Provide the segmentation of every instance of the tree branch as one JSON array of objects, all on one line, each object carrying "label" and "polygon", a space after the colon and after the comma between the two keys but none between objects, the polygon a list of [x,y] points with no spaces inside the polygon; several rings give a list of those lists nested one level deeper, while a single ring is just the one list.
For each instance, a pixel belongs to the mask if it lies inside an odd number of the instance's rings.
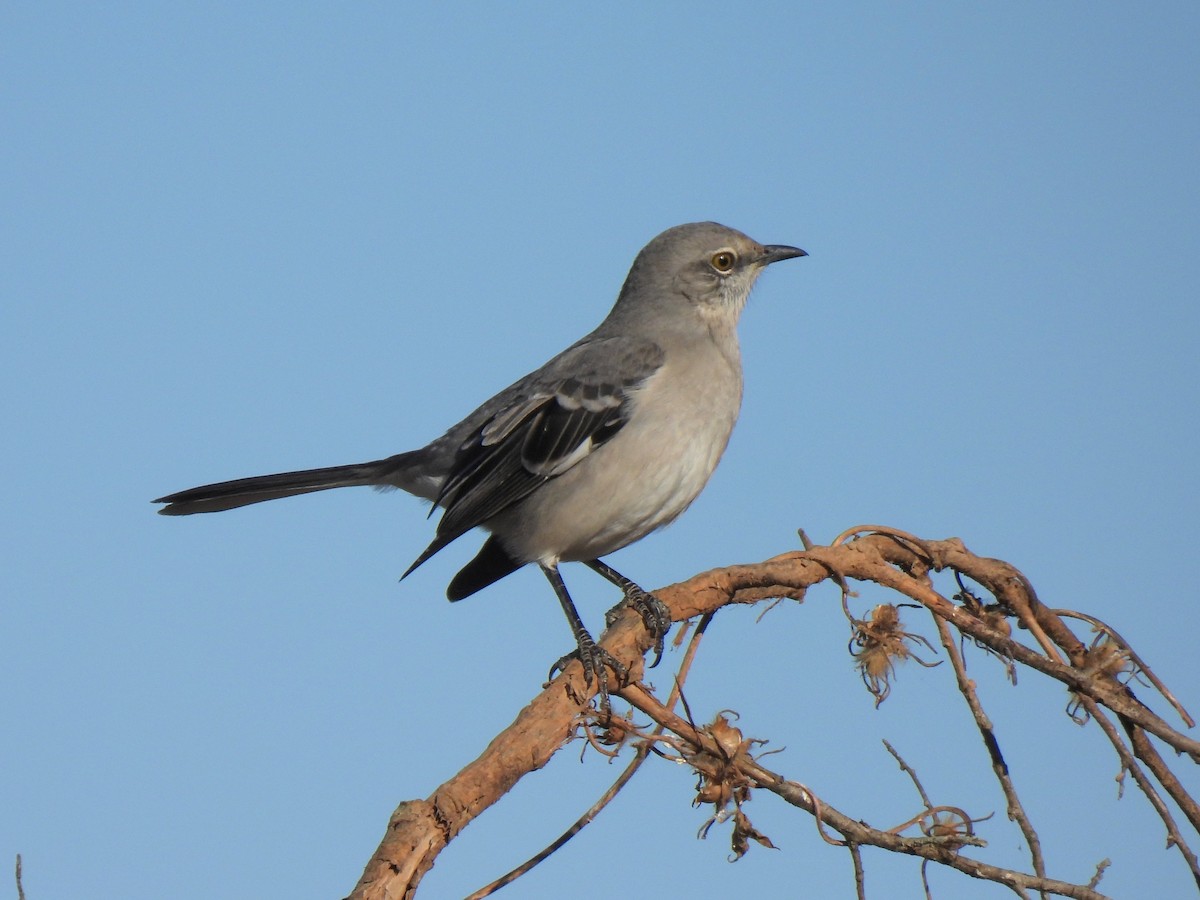
[{"label": "tree branch", "polygon": [[[832,545],[785,553],[757,564],[716,569],[655,592],[676,621],[709,615],[724,606],[774,598],[804,599],[808,588],[830,578],[847,590],[845,579],[874,582],[925,606],[938,619],[940,632],[948,625],[1004,658],[1064,683],[1092,708],[1106,707],[1118,716],[1131,735],[1134,750],[1196,828],[1200,812],[1150,742],[1150,735],[1200,762],[1200,743],[1178,732],[1144,704],[1107,668],[1094,665],[1088,648],[1056,613],[1041,604],[1025,576],[1007,562],[975,556],[957,539],[928,541],[891,529],[868,526],[850,530]],[[573,663],[538,694],[474,761],[424,799],[400,803],[351,897],[355,900],[393,900],[412,896],[441,851],[468,824],[529,773],[543,767],[570,737],[579,716],[589,710],[594,691],[584,684],[580,665]],[[1036,872],[1029,874],[1003,869],[960,855],[959,847],[979,843],[968,829],[911,838],[872,829],[822,803],[805,789],[760,766],[753,758],[735,755],[721,762],[725,773],[771,791],[842,835],[841,843],[854,847],[866,845],[911,855],[1009,886],[1019,893],[1028,890],[1096,900],[1094,885],[1073,885],[1045,877],[1037,836],[1023,815],[1000,758],[992,757],[1012,815],[1016,817],[1029,843]],[[713,761],[714,739],[655,700],[639,683],[650,640],[636,611],[626,611],[602,638],[603,647],[629,669],[631,682],[617,693],[675,735],[680,753]],[[993,595],[995,613],[979,614],[978,605],[956,604],[934,590],[929,573],[947,570],[962,573]],[[1036,649],[1011,638],[1003,618],[1013,618],[1036,639]],[[972,691],[963,691],[987,744],[987,722]],[[955,665],[961,686],[966,674],[948,631],[942,641]],[[1171,821],[1169,830],[1194,868],[1194,860]],[[741,836],[765,842],[744,820]],[[855,848],[856,881],[861,878],[860,859]]]}]

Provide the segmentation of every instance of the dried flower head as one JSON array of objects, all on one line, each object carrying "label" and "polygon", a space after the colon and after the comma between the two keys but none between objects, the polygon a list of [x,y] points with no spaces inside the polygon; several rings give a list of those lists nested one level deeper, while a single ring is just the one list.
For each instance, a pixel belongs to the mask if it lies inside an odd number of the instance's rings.
[{"label": "dried flower head", "polygon": [[[1102,678],[1110,677],[1120,680],[1122,676],[1133,677],[1138,673],[1138,667],[1132,658],[1130,650],[1106,633],[1101,632],[1096,637],[1085,654],[1081,669],[1086,674],[1094,678]],[[1091,718],[1079,693],[1071,690],[1067,713],[1077,724],[1084,725]]]},{"label": "dried flower head", "polygon": [[891,604],[882,604],[875,607],[865,620],[852,619],[852,633],[848,649],[855,661],[865,685],[875,697],[877,707],[890,694],[890,684],[896,662],[911,658],[923,666],[931,667],[941,663],[927,663],[915,656],[905,641],[918,642],[932,651],[932,647],[924,637],[904,631],[901,624],[899,607]]},{"label": "dried flower head", "polygon": [[731,839],[732,854],[731,861],[739,859],[748,851],[750,839],[768,848],[775,848],[770,840],[755,829],[741,806],[750,799],[751,780],[741,771],[739,764],[752,759],[750,752],[753,745],[764,743],[760,740],[744,737],[743,733],[733,725],[724,711],[716,716],[712,722],[701,730],[709,735],[717,745],[715,753],[699,752],[687,758],[698,774],[697,793],[692,805],[710,804],[714,805],[714,813],[699,830],[698,836],[704,839],[714,824],[732,818],[734,823]]}]

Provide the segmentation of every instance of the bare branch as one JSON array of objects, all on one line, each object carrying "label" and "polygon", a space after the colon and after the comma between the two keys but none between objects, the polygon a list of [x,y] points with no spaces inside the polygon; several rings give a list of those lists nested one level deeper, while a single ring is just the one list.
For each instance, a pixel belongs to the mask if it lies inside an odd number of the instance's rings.
[{"label": "bare branch", "polygon": [[[1174,845],[1182,854],[1190,869],[1198,887],[1200,887],[1200,865],[1195,854],[1183,838],[1172,814],[1161,796],[1124,742],[1115,726],[1091,698],[1082,698],[1091,717],[1103,730],[1119,756],[1123,770],[1128,771],[1133,775],[1135,781],[1166,826],[1168,838],[1167,842],[1168,846]],[[1097,879],[1105,868],[1101,867],[1097,873]]]},{"label": "bare branch", "polygon": [[[828,804],[817,800],[814,794],[803,785],[788,780],[748,757],[737,763],[742,772],[758,786],[778,795],[790,804],[804,810],[843,835],[846,842],[872,846],[933,861],[975,877],[1026,890],[1036,890],[1080,900],[1103,900],[1104,896],[1089,887],[1000,868],[962,855],[957,848],[965,845],[982,846],[982,842],[970,836],[923,836],[919,838],[907,838],[892,832],[875,829],[838,811]],[[640,686],[632,685],[621,690],[620,697],[706,754],[720,753],[713,738],[666,709]]]},{"label": "bare branch", "polygon": [[[609,789],[565,832],[547,847],[521,865],[468,896],[465,900],[481,900],[525,874],[564,845],[592,821],[617,795],[632,778],[648,757],[653,744],[649,739],[636,744],[634,758]],[[686,680],[703,636],[714,614],[703,615],[693,635],[675,678],[674,685],[666,706],[671,709],[680,696],[683,684]],[[655,728],[654,737],[662,733],[663,727]]]},{"label": "bare branch", "polygon": [[[958,679],[960,692],[972,710],[1013,817],[1027,836],[1035,872],[1022,874],[961,855],[960,847],[983,845],[956,814],[925,827],[931,834],[910,838],[870,828],[829,806],[798,783],[781,779],[745,749],[740,731],[729,726],[725,748],[714,736],[717,724],[700,727],[673,713],[640,686],[644,654],[652,643],[636,611],[623,614],[603,637],[603,647],[629,669],[631,682],[617,693],[667,731],[639,732],[641,741],[666,742],[701,772],[708,766],[712,796],[729,801],[737,841],[766,841],[741,814],[738,791],[762,787],[812,815],[823,839],[852,848],[857,883],[861,883],[861,845],[906,854],[1007,885],[1018,894],[1033,891],[1096,900],[1095,884],[1077,886],[1045,877],[1039,839],[1029,824],[1007,774],[993,730],[978,701],[951,628],[1014,666],[1020,665],[1063,683],[1104,731],[1167,827],[1169,840],[1177,846],[1196,875],[1195,858],[1150,779],[1157,779],[1191,824],[1200,830],[1200,810],[1151,743],[1151,736],[1200,762],[1200,742],[1180,733],[1136,697],[1114,670],[1071,631],[1061,616],[1041,604],[1024,574],[1006,562],[974,555],[957,539],[929,541],[896,530],[867,526],[848,530],[831,546],[792,551],[757,564],[716,569],[655,592],[677,622],[710,615],[723,606],[782,598],[804,600],[809,587],[831,579],[850,597],[849,580],[873,582],[925,607],[933,614]],[[579,664],[573,663],[542,691],[478,757],[426,799],[401,802],[351,898],[358,900],[411,897],[441,850],[471,821],[527,774],[544,766],[569,738],[581,714],[588,710],[594,693],[583,682]],[[969,578],[994,598],[995,603],[954,603],[934,589],[930,574],[948,570]],[[1036,640],[1036,648],[1015,640],[1004,616],[1011,617]],[[1125,746],[1103,710],[1116,714],[1130,737],[1131,747]]]}]

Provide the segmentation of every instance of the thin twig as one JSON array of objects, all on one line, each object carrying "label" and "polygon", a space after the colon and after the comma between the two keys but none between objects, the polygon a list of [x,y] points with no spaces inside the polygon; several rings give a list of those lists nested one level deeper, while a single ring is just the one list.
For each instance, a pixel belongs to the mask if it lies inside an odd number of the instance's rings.
[{"label": "thin twig", "polygon": [[1168,846],[1175,845],[1188,865],[1196,883],[1200,888],[1200,861],[1183,838],[1168,806],[1124,742],[1117,728],[1095,701],[1089,697],[1079,697],[1090,716],[1103,730],[1116,751],[1124,769],[1132,774],[1137,784],[1166,827]]},{"label": "thin twig", "polygon": [[885,747],[898,763],[901,769],[909,775],[919,793],[922,800],[927,810],[932,808],[932,804],[916,773],[906,762],[885,738],[883,741]]},{"label": "thin twig", "polygon": [[1094,874],[1091,880],[1089,881],[1088,886],[1094,888],[1099,884],[1106,870],[1112,864],[1110,859],[1106,858],[1098,863]]},{"label": "thin twig", "polygon": [[611,801],[632,778],[648,756],[648,744],[642,744],[635,749],[635,757],[604,794],[557,839],[541,851],[519,866],[487,885],[469,895],[465,900],[481,900],[514,881],[535,867],[564,845],[592,821]]},{"label": "thin twig", "polygon": [[915,535],[893,527],[869,524],[856,526],[845,530],[841,533],[830,543],[829,547],[836,547],[842,545],[856,534],[867,533],[883,535],[892,538],[902,545],[931,561],[932,557],[928,551],[923,540]]},{"label": "thin twig", "polygon": [[1030,852],[1035,873],[1040,877],[1045,877],[1045,865],[1039,837],[1021,803],[1002,754],[991,722],[984,711],[975,689],[974,682],[968,678],[962,657],[946,623],[940,616],[933,616],[941,642],[949,657],[955,672],[958,687],[971,712],[989,755],[992,767],[1006,800],[1009,818],[1017,823],[1023,834]]},{"label": "thin twig", "polygon": [[856,896],[857,900],[866,900],[865,887],[865,874],[859,846],[853,842],[847,842],[846,845],[850,853],[854,870],[856,891]]}]

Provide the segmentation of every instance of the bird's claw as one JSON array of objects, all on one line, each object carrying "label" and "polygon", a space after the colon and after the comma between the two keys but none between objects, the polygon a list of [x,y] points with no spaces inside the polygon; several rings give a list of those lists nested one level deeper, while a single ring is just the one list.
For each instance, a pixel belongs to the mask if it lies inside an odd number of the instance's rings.
[{"label": "bird's claw", "polygon": [[598,692],[606,704],[609,691],[608,678],[609,667],[617,674],[619,685],[629,684],[629,673],[627,667],[606,650],[587,637],[579,642],[578,648],[562,657],[552,665],[548,678],[552,679],[572,662],[576,660],[581,661],[585,683],[590,688],[594,677],[598,679]]},{"label": "bird's claw", "polygon": [[669,609],[654,594],[632,584],[624,588],[624,599],[606,613],[606,627],[611,627],[626,608],[632,608],[638,612],[642,619],[644,626],[654,639],[653,649],[655,656],[649,668],[657,666],[661,660],[664,649],[664,640],[673,623]]}]

